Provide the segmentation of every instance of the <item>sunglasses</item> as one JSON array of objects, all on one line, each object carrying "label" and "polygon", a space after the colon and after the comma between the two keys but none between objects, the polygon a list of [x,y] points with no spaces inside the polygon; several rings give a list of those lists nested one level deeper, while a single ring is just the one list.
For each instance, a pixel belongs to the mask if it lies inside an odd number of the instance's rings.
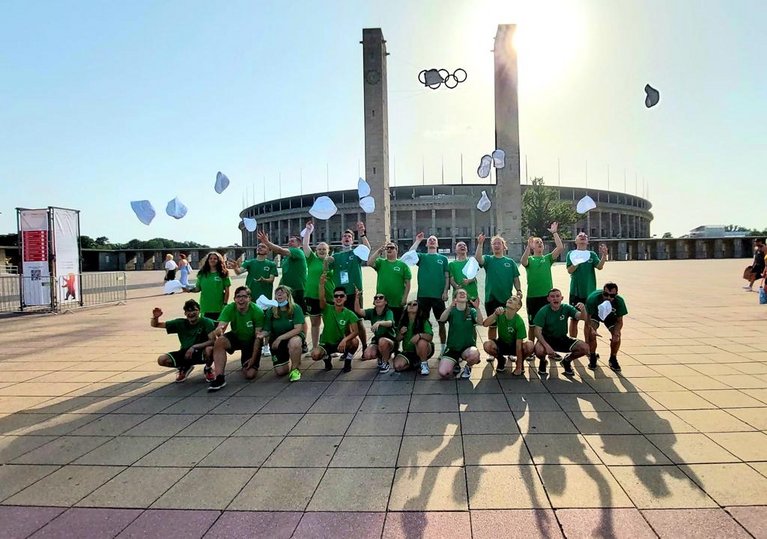
[{"label": "sunglasses", "polygon": [[346,294],[334,294],[333,298],[345,298],[346,296]]},{"label": "sunglasses", "polygon": [[614,298],[617,296],[617,293],[611,293],[603,292],[603,296],[605,297]]},{"label": "sunglasses", "polygon": [[189,310],[184,310],[185,313],[197,313],[201,312],[197,309],[187,309]]},{"label": "sunglasses", "polygon": [[384,249],[389,250],[394,250],[397,248],[394,246],[388,246]]},{"label": "sunglasses", "polygon": [[383,295],[376,295],[372,298],[375,300],[380,300],[385,299],[385,296]]},{"label": "sunglasses", "polygon": [[245,299],[250,297],[250,295],[245,295],[241,294],[234,297],[237,299]]},{"label": "sunglasses", "polygon": [[414,301],[412,302],[410,302],[406,305],[411,306],[418,306],[418,302]]}]

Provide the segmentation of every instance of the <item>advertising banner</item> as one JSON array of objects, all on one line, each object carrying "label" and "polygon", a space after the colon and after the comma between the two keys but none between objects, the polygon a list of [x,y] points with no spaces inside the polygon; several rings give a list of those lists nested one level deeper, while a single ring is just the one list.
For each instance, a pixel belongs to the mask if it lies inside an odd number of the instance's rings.
[{"label": "advertising banner", "polygon": [[54,255],[54,274],[56,278],[56,297],[59,303],[76,302],[81,301],[80,279],[79,232],[79,211],[57,208],[51,208],[53,234],[52,251]]},{"label": "advertising banner", "polygon": [[48,240],[49,230],[48,209],[19,210],[19,225],[22,244],[22,295],[24,305],[30,306],[51,305],[51,300]]}]

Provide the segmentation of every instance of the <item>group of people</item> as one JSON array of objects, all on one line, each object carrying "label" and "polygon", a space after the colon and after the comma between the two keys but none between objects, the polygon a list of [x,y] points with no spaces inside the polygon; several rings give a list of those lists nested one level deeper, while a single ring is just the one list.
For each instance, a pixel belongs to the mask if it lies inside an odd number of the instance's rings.
[{"label": "group of people", "polygon": [[[287,248],[273,243],[264,231],[259,231],[255,258],[227,263],[216,251],[208,254],[202,262],[193,291],[200,292],[200,302],[191,299],[184,304],[185,317],[161,323],[162,310],[154,309],[151,325],[179,335],[181,349],[159,356],[158,364],[178,370],[177,381],[184,381],[196,364],[203,364],[210,392],[224,388],[227,356],[240,349],[242,373],[249,380],[256,376],[262,356],[271,356],[275,373],[295,381],[301,379],[301,363],[311,337],[311,361],[323,361],[325,370],[333,369],[333,357],[338,356],[344,372],[350,372],[356,351],[361,350],[361,360],[377,360],[379,372],[416,370],[423,375],[430,374],[430,360],[435,354],[434,331],[436,326],[441,346],[436,367],[441,378],[470,378],[472,367],[480,362],[476,327],[488,327],[488,340],[481,345],[499,372],[505,371],[508,358],[515,358],[512,376],[524,376],[524,360],[538,358],[538,374],[547,377],[549,361],[558,360],[566,376],[574,376],[573,361],[588,356],[588,368],[597,369],[597,330],[602,323],[610,333],[609,368],[620,372],[618,358],[623,320],[628,311],[615,283],[608,283],[598,290],[595,271],[603,268],[607,259],[607,246],[601,245],[598,253],[588,250],[589,237],[581,232],[575,239],[576,249],[567,254],[566,265],[570,276],[569,301],[565,304],[562,292],[553,286],[552,266],[564,249],[555,223],[549,228],[556,247],[547,254],[542,239],[530,237],[519,264],[507,255],[507,243],[500,235],[490,238],[490,254],[484,254],[485,235],[479,234],[472,263],[466,242],[457,243],[453,262],[439,252],[437,237],[418,233],[407,257],[399,258],[397,243],[387,242],[371,251],[364,223],[356,223],[357,240],[370,252],[366,261],[355,250],[355,231],[350,229],[343,232],[340,249],[332,254],[326,242],[310,245],[315,226],[309,221],[302,236],[290,236]],[[378,273],[371,307],[365,307],[362,273],[364,263]],[[234,302],[229,303],[230,271],[247,274],[246,283],[235,290]],[[519,265],[527,272],[527,327],[520,313],[523,295]],[[485,270],[484,306],[480,303],[476,266]],[[411,298],[411,269],[403,258],[418,266],[417,293]],[[276,264],[268,258],[270,253],[282,257],[282,276],[278,287],[273,286],[278,273]],[[261,296],[274,301],[263,311],[254,301]],[[578,321],[585,321],[584,340],[578,340]],[[417,252],[425,238],[427,252]],[[476,271],[466,271],[470,262]]]}]

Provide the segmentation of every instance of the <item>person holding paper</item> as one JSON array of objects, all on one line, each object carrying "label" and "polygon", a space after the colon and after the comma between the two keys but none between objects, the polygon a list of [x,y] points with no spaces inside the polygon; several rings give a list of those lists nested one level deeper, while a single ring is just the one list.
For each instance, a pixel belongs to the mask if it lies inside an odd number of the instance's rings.
[{"label": "person holding paper", "polygon": [[394,350],[394,342],[395,338],[394,327],[395,322],[393,312],[389,309],[385,294],[375,293],[373,308],[363,309],[360,302],[360,295],[356,294],[355,312],[360,318],[368,320],[371,324],[373,335],[369,346],[363,350],[362,361],[377,359],[379,372],[386,373],[390,371],[389,361]]},{"label": "person holding paper", "polygon": [[[392,242],[386,242],[382,247],[371,253],[367,263],[377,272],[376,294],[383,294],[386,298],[388,307],[393,313],[395,323],[398,323],[402,316],[410,289],[412,274],[408,265],[398,258],[398,249],[396,244]],[[382,250],[385,254],[385,258],[378,256]]]},{"label": "person holding paper", "polygon": [[483,325],[487,327],[493,325],[498,327],[498,335],[496,339],[484,342],[484,351],[497,359],[496,372],[504,372],[507,359],[506,356],[516,356],[516,362],[512,376],[524,376],[524,358],[532,354],[534,349],[533,342],[523,339],[527,333],[523,319],[518,313],[522,305],[521,298],[512,295],[507,301],[505,307],[499,307],[484,320]]},{"label": "person holding paper", "polygon": [[[606,245],[601,244],[599,248],[599,255],[593,251],[588,250],[589,238],[585,232],[580,232],[575,238],[576,249],[568,253],[566,259],[566,266],[571,279],[569,293],[569,304],[573,306],[585,302],[587,298],[596,288],[596,277],[595,270],[601,270],[604,266],[607,259],[608,250]],[[571,319],[569,329],[570,338],[577,339],[578,331],[578,320]]]},{"label": "person holding paper", "polygon": [[247,272],[246,283],[245,284],[251,291],[252,296],[257,298],[263,295],[268,299],[272,299],[273,287],[273,283],[278,273],[276,263],[268,259],[269,248],[265,243],[261,242],[256,246],[256,254],[255,258],[246,259],[241,264],[238,259],[232,262],[230,268],[234,270],[237,275]]},{"label": "person holding paper", "polygon": [[470,260],[468,257],[468,248],[465,242],[459,241],[456,245],[455,249],[456,259],[448,263],[448,270],[450,277],[450,284],[454,291],[461,289],[465,289],[471,302],[479,297],[476,272],[470,279],[466,274],[465,269]]},{"label": "person holding paper", "polygon": [[[460,289],[455,292],[454,299],[450,307],[446,309],[440,318],[439,323],[449,323],[449,330],[445,349],[441,356],[438,367],[440,376],[443,380],[450,379],[455,375],[456,371],[460,372],[460,379],[467,379],[471,377],[472,366],[477,364],[480,360],[480,355],[476,345],[476,325],[484,323],[479,304],[479,298],[473,302],[469,302],[467,291]],[[465,361],[464,369],[460,370],[460,361]]]},{"label": "person holding paper", "polygon": [[535,354],[539,359],[538,373],[542,376],[547,376],[548,357],[560,357],[557,352],[568,352],[560,362],[566,376],[574,376],[575,372],[572,367],[572,361],[587,354],[589,349],[586,343],[568,336],[568,319],[576,320],[586,320],[587,316],[584,303],[578,303],[576,307],[563,303],[563,297],[560,289],[552,288],[548,295],[548,305],[540,309],[536,315],[534,321],[536,339]]},{"label": "person holding paper", "polygon": [[624,299],[618,293],[618,285],[612,282],[607,282],[601,290],[596,290],[589,295],[585,304],[588,317],[585,327],[585,334],[590,350],[588,368],[595,371],[597,364],[597,330],[601,321],[607,328],[611,335],[610,344],[610,357],[608,363],[610,369],[616,372],[621,372],[621,368],[617,358],[617,354],[620,348],[623,323],[623,318],[628,312]]},{"label": "person holding paper", "polygon": [[264,328],[259,337],[266,341],[272,352],[272,360],[275,374],[279,376],[289,375],[290,382],[300,381],[301,375],[300,369],[302,354],[302,347],[305,340],[305,318],[300,306],[293,301],[292,294],[288,287],[280,285],[275,290],[275,298],[278,306],[270,308],[266,311]]},{"label": "person holding paper", "polygon": [[430,373],[428,361],[434,354],[433,333],[432,327],[429,321],[423,317],[417,300],[411,300],[406,304],[405,311],[402,317],[397,323],[398,330],[396,334],[397,340],[402,342],[402,350],[394,356],[394,371],[401,372],[420,366],[420,374],[425,376]]},{"label": "person holding paper", "polygon": [[[438,238],[432,234],[427,240],[427,253],[416,253],[418,257],[418,284],[417,297],[422,317],[428,320],[432,311],[439,324],[439,336],[443,352],[446,345],[446,335],[445,322],[440,322],[440,318],[445,311],[446,303],[450,286],[447,257],[438,253]],[[424,238],[424,232],[419,232],[416,236],[415,240],[409,251],[416,252],[420,243]]]},{"label": "person holding paper", "polygon": [[282,277],[279,284],[289,287],[292,292],[294,302],[305,311],[305,289],[307,277],[307,266],[306,257],[302,249],[302,242],[300,236],[292,235],[289,237],[287,249],[271,242],[268,235],[261,229],[257,234],[259,241],[267,246],[273,253],[278,254],[282,257]]},{"label": "person holding paper", "polygon": [[519,263],[525,268],[527,276],[527,288],[526,305],[529,327],[529,339],[534,340],[534,330],[533,322],[535,315],[541,308],[548,304],[547,297],[549,290],[553,289],[552,266],[564,249],[563,243],[558,233],[558,222],[553,222],[548,230],[552,234],[555,244],[554,251],[544,255],[544,243],[540,237],[530,237],[525,250]]},{"label": "person holding paper", "polygon": [[[310,316],[311,324],[312,348],[318,347],[320,331],[322,324],[322,312],[319,306],[319,293],[318,293],[320,277],[325,270],[325,261],[329,254],[330,248],[326,242],[318,242],[313,252],[310,246],[310,239],[314,229],[313,221],[308,221],[305,226],[302,245],[307,262],[307,276],[305,294],[306,314]],[[328,279],[326,283],[326,297],[331,296],[334,288],[332,279]]]},{"label": "person holding paper", "polygon": [[343,372],[349,372],[351,368],[352,358],[359,345],[359,319],[355,313],[345,307],[347,300],[347,295],[343,286],[334,287],[332,304],[327,304],[325,290],[328,275],[324,274],[320,277],[319,290],[320,309],[322,309],[323,327],[318,346],[312,350],[311,356],[314,361],[323,360],[327,371],[332,370],[331,355],[339,352],[344,363]]}]

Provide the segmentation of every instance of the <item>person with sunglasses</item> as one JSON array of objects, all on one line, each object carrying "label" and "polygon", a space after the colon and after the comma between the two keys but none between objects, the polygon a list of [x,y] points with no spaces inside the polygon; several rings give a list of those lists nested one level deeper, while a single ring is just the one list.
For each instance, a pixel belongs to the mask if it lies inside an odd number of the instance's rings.
[{"label": "person with sunglasses", "polygon": [[394,371],[401,372],[420,366],[420,374],[426,377],[430,372],[428,361],[433,355],[435,350],[433,342],[433,329],[428,319],[423,317],[417,300],[412,300],[406,303],[405,311],[398,321],[398,329],[396,333],[397,340],[402,342],[402,351],[394,356]]},{"label": "person with sunglasses", "polygon": [[589,353],[588,345],[583,341],[568,336],[568,319],[583,320],[587,318],[586,309],[584,303],[579,303],[575,306],[564,303],[562,294],[559,289],[553,288],[548,293],[548,304],[539,310],[534,319],[535,333],[536,337],[535,354],[539,359],[539,365],[538,372],[541,377],[547,376],[548,357],[560,358],[559,352],[567,352],[560,362],[566,376],[574,376],[575,372],[572,367],[572,361]]},{"label": "person with sunglasses", "polygon": [[448,323],[449,327],[446,346],[439,363],[439,374],[442,379],[451,379],[459,368],[461,361],[467,362],[460,374],[461,379],[470,379],[472,366],[480,362],[480,355],[476,345],[476,325],[483,324],[483,318],[479,305],[479,298],[470,303],[466,290],[460,289],[455,292],[453,303],[448,307],[440,318],[440,323]]},{"label": "person with sunglasses", "polygon": [[467,291],[469,299],[472,301],[479,297],[477,281],[476,276],[470,280],[463,272],[464,268],[469,261],[467,244],[460,240],[455,247],[455,252],[456,256],[455,260],[449,262],[448,267],[450,278],[450,284],[454,290],[463,289]]},{"label": "person with sunglasses", "polygon": [[[368,259],[368,266],[372,267],[377,273],[376,293],[385,295],[388,306],[394,314],[394,320],[400,320],[410,291],[412,274],[408,265],[398,258],[398,248],[394,242],[386,242],[383,246],[371,253]],[[383,250],[385,257],[378,256]]]},{"label": "person with sunglasses", "polygon": [[359,346],[359,319],[355,313],[345,307],[347,296],[344,286],[336,286],[333,292],[333,304],[328,304],[326,300],[325,288],[328,278],[324,272],[321,276],[318,290],[323,326],[318,346],[311,351],[311,358],[315,361],[323,360],[326,372],[332,369],[331,355],[339,352],[344,363],[343,372],[350,372],[353,355]]},{"label": "person with sunglasses", "polygon": [[[226,305],[220,315],[217,326],[214,331],[215,342],[213,347],[214,373],[215,378],[208,387],[208,391],[213,392],[225,387],[225,369],[227,361],[227,354],[232,354],[237,350],[241,351],[240,358],[243,376],[249,381],[256,377],[260,364],[262,340],[258,336],[264,325],[264,312],[251,299],[251,291],[245,286],[236,287],[234,302]],[[231,325],[231,331],[225,331]]]},{"label": "person with sunglasses", "polygon": [[[617,354],[620,348],[623,323],[623,318],[628,312],[624,299],[618,293],[618,285],[612,282],[607,282],[602,289],[591,292],[586,301],[586,311],[588,318],[585,327],[585,334],[589,347],[589,358],[588,369],[596,370],[598,357],[596,353],[597,345],[597,330],[600,324],[600,318],[611,334],[610,345],[610,357],[608,363],[610,369],[616,372],[621,372],[621,368],[617,358]],[[610,312],[603,318],[599,316],[599,306],[605,302],[610,302]]]},{"label": "person with sunglasses", "polygon": [[[588,297],[596,288],[596,275],[595,270],[602,270],[607,260],[608,249],[605,244],[600,244],[598,253],[588,250],[589,238],[585,232],[580,232],[575,239],[576,250],[569,252],[566,257],[566,267],[570,277],[569,304],[575,306],[581,303],[585,304]],[[578,323],[577,319],[571,319],[569,329],[569,336],[577,339],[578,331]],[[587,261],[580,261],[577,255],[588,256]],[[575,251],[579,252],[574,258]]]},{"label": "person with sunglasses", "polygon": [[275,375],[280,376],[288,375],[290,382],[298,381],[301,377],[300,369],[302,356],[302,346],[305,339],[304,327],[305,319],[301,308],[293,301],[291,289],[281,285],[276,288],[274,293],[277,306],[268,309],[265,315],[264,329],[260,336],[268,345],[272,351],[272,359]]},{"label": "person with sunglasses", "polygon": [[362,360],[368,360],[377,359],[379,372],[386,373],[390,371],[389,361],[394,350],[394,316],[392,311],[389,307],[385,295],[378,293],[373,297],[374,308],[362,309],[360,295],[356,293],[355,312],[361,319],[367,319],[371,324],[371,329],[373,333],[370,343],[363,351]]},{"label": "person with sunglasses", "polygon": [[[417,297],[422,316],[428,320],[432,311],[438,323],[439,338],[443,350],[445,349],[446,335],[445,323],[439,321],[445,310],[450,288],[450,276],[448,270],[448,260],[446,256],[439,253],[438,244],[438,237],[431,235],[426,239],[427,253],[417,253],[418,259],[418,282]],[[419,232],[416,236],[414,241],[409,251],[416,251],[425,236],[423,232]]]}]

